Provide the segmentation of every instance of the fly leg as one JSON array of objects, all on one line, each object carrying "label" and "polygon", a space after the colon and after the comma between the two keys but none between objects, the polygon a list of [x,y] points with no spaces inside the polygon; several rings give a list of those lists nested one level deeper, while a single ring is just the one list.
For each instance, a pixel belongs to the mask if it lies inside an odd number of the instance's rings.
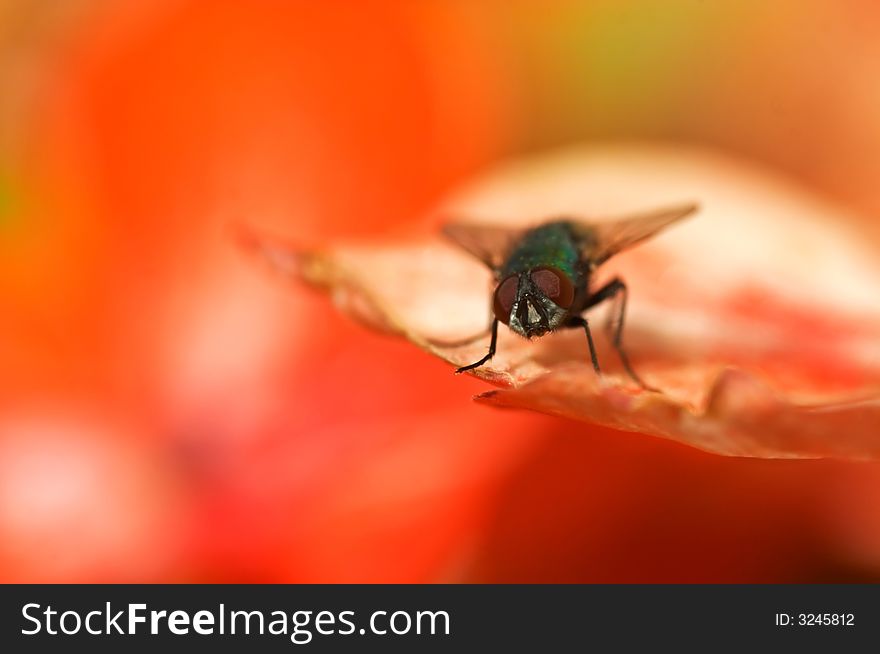
[{"label": "fly leg", "polygon": [[606,328],[612,335],[612,343],[620,358],[626,372],[636,383],[646,390],[657,391],[657,389],[648,386],[634,371],[622,343],[623,329],[628,295],[628,291],[624,282],[618,278],[614,278],[590,296],[585,309],[592,307],[606,300],[619,298],[617,302],[616,315],[612,314]]},{"label": "fly leg", "polygon": [[583,327],[587,337],[592,364],[596,373],[601,376],[601,371],[598,363],[598,359],[595,346],[589,326],[588,321],[584,318],[580,316],[572,316],[567,321],[566,326],[571,327]]},{"label": "fly leg", "polygon": [[498,326],[498,320],[494,319],[491,326],[491,338],[488,353],[482,358],[476,362],[459,368],[454,373],[459,374],[464,372],[481,366],[490,360],[494,355],[496,350]]},{"label": "fly leg", "polygon": [[484,337],[490,333],[492,328],[492,323],[490,322],[484,329],[477,333],[468,337],[449,341],[443,340],[434,340],[432,339],[428,341],[431,345],[439,347],[448,347],[450,348],[459,347],[471,344]]}]

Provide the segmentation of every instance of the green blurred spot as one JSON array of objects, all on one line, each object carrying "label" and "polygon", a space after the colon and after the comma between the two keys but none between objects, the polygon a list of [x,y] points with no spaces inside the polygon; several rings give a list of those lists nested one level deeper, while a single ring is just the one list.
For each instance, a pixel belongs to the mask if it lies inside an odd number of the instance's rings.
[{"label": "green blurred spot", "polygon": [[725,51],[735,39],[739,24],[737,3],[672,0],[601,0],[565,4],[558,11],[520,16],[517,33],[520,51],[527,66],[527,100],[536,144],[585,137],[653,136],[676,133],[704,94],[711,93],[715,68],[725,64]]}]

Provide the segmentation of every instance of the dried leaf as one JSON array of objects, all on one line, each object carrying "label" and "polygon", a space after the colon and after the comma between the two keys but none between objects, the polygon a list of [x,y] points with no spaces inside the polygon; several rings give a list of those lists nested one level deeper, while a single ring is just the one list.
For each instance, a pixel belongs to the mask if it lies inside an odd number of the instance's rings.
[{"label": "dried leaf", "polygon": [[[501,327],[497,357],[473,373],[500,387],[475,398],[492,406],[524,408],[664,437],[712,452],[734,456],[880,459],[880,251],[852,229],[857,219],[774,175],[707,151],[678,147],[630,146],[570,149],[502,167],[453,196],[438,213],[490,224],[525,225],[560,216],[599,220],[696,200],[700,213],[599,268],[595,284],[618,273],[631,289],[624,340],[635,368],[659,393],[642,391],[626,377],[606,338],[597,337],[603,378],[592,372],[583,333],[570,330],[527,342]],[[421,348],[457,366],[476,361],[486,350],[488,337],[458,348],[439,345],[486,329],[492,276],[475,260],[437,236],[365,246],[343,246],[299,254],[271,239],[259,238],[251,242],[276,269],[327,289],[341,309],[374,327],[402,335]],[[606,309],[599,308],[586,314],[595,326],[604,324]]]}]

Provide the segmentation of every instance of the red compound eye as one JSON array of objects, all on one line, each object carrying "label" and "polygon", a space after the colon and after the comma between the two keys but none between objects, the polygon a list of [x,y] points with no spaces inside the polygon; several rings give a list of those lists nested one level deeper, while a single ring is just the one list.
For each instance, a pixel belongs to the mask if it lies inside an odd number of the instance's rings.
[{"label": "red compound eye", "polygon": [[569,278],[562,272],[554,268],[540,268],[531,272],[530,276],[533,283],[550,299],[559,306],[565,309],[569,308],[572,304],[574,297],[574,288]]},{"label": "red compound eye", "polygon": [[511,275],[504,279],[497,287],[494,294],[493,308],[496,318],[501,322],[505,324],[509,323],[511,309],[515,301],[518,287],[518,279],[516,275]]}]

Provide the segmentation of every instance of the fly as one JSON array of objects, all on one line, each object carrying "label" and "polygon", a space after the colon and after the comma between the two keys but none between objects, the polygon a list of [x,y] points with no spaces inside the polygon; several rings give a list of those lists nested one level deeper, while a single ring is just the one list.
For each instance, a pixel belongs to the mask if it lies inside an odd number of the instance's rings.
[{"label": "fly", "polygon": [[628,375],[643,388],[651,390],[634,371],[622,343],[624,321],[628,292],[626,285],[618,276],[596,289],[590,288],[591,274],[602,264],[619,252],[653,236],[670,225],[692,214],[698,208],[694,203],[606,222],[590,222],[562,219],[523,229],[512,229],[495,226],[455,223],[444,226],[443,233],[460,247],[479,259],[493,271],[496,283],[492,299],[491,338],[488,353],[476,362],[456,369],[457,374],[480,367],[492,359],[496,351],[498,324],[502,323],[521,336],[530,339],[563,329],[576,328],[585,330],[592,364],[597,374],[601,374],[595,347],[588,321],[581,314],[604,301],[619,298],[616,318],[613,322],[612,343]]}]

